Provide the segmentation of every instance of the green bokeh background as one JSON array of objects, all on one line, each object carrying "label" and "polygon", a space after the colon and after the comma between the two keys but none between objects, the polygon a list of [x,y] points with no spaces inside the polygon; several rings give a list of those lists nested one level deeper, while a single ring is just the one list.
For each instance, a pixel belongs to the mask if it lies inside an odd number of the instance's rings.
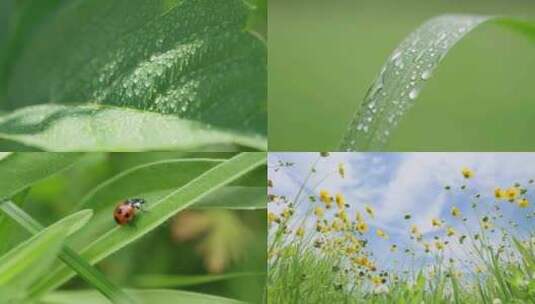
[{"label": "green bokeh background", "polygon": [[[395,47],[411,32],[428,19],[436,15],[458,13],[506,15],[535,19],[535,1],[523,0],[477,0],[473,1],[455,0],[409,0],[403,1],[387,0],[270,0],[268,5],[269,73],[268,105],[269,109],[269,148],[273,151],[316,151],[336,149],[347,126],[363,99],[368,88]],[[384,150],[392,151],[522,151],[535,150],[535,41],[496,25],[486,25],[477,29],[452,49],[421,93],[416,105],[401,122]]]}]

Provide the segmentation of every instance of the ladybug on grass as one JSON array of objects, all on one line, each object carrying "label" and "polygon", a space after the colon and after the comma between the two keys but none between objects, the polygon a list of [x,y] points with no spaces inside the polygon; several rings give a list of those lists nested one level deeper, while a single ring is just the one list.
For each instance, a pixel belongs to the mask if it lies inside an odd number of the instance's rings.
[{"label": "ladybug on grass", "polygon": [[133,222],[131,221],[135,218],[137,210],[141,210],[142,206],[145,202],[145,199],[134,198],[128,199],[120,203],[115,209],[113,215],[116,222],[120,225],[124,225]]}]

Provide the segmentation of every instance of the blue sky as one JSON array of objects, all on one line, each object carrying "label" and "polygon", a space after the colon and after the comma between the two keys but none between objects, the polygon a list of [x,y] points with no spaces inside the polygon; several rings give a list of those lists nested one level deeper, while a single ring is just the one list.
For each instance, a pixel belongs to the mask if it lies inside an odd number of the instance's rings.
[{"label": "blue sky", "polygon": [[[319,189],[326,189],[331,193],[342,192],[351,207],[348,212],[352,218],[357,210],[363,210],[365,203],[376,209],[377,217],[369,222],[371,229],[381,228],[390,235],[390,241],[376,240],[371,242],[373,251],[386,254],[379,254],[378,259],[391,259],[386,253],[391,244],[396,243],[402,251],[404,244],[408,244],[409,224],[416,223],[427,239],[440,233],[431,226],[430,218],[437,217],[446,220],[452,227],[461,232],[466,229],[460,220],[455,221],[449,213],[453,206],[457,206],[468,219],[467,226],[478,225],[478,219],[471,207],[476,188],[481,194],[479,210],[492,210],[494,203],[493,192],[496,186],[507,188],[517,181],[528,188],[528,197],[531,201],[534,184],[528,184],[529,179],[535,178],[535,153],[331,153],[329,157],[320,159],[316,167],[317,171],[310,180],[306,189],[306,194],[296,213],[302,216],[310,207],[310,203],[305,199],[310,195],[318,195]],[[276,194],[293,198],[312,164],[318,157],[319,153],[269,153],[269,177],[274,181]],[[526,218],[526,214],[533,211],[533,202],[528,209],[521,209],[512,204],[501,202],[500,206],[506,220],[511,219],[520,225],[514,232],[519,236],[526,236],[529,231],[533,231],[535,220]],[[475,177],[466,181],[461,174],[462,167],[467,167],[475,171]],[[296,163],[293,167],[274,171],[279,160]],[[335,173],[338,163],[344,163],[346,170],[346,178],[341,178]],[[465,254],[460,250],[453,247],[448,254],[459,256]],[[444,191],[444,185],[451,185],[455,191]],[[469,190],[462,191],[458,188],[465,183]],[[408,221],[403,219],[407,212],[413,217]],[[278,206],[271,204],[269,208],[273,211],[277,211]],[[418,252],[418,257],[424,257],[424,252]],[[313,226],[312,219],[307,225]]]}]

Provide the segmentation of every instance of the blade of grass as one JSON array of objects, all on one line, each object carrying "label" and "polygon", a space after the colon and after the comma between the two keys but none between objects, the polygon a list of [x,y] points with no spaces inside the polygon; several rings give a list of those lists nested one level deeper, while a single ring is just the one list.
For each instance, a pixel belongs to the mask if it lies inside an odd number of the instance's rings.
[{"label": "blade of grass", "polygon": [[340,145],[340,150],[353,151],[380,150],[386,143],[390,135],[404,115],[414,104],[420,92],[451,48],[469,33],[479,26],[488,23],[492,23],[504,26],[522,34],[535,42],[535,22],[513,18],[494,16],[462,15],[443,15],[431,19],[408,36],[394,51],[382,68],[377,78],[368,91],[358,111],[347,129]]},{"label": "blade of grass", "polygon": [[146,288],[173,288],[191,286],[199,285],[216,282],[238,278],[252,277],[265,275],[265,273],[252,273],[233,273],[219,274],[197,275],[141,275],[137,276],[132,280],[135,286]]},{"label": "blade of grass", "polygon": [[[83,279],[89,284],[98,290],[109,299],[115,303],[137,303],[124,293],[120,288],[116,286],[110,281],[99,271],[67,246],[63,246],[59,254],[59,259],[71,268]],[[9,216],[25,229],[32,234],[37,234],[45,228],[21,209],[10,201],[1,203],[0,208],[5,214]],[[71,234],[85,224],[92,214],[91,210],[85,210],[75,214],[82,214],[89,217],[86,221],[80,220],[69,228],[66,234]]]},{"label": "blade of grass", "polygon": [[212,194],[201,200],[192,207],[202,209],[214,208],[237,209],[248,210],[259,209],[263,209],[267,208],[267,192],[265,187],[255,187],[233,186],[228,186]]},{"label": "blade of grass", "polygon": [[[183,291],[165,290],[128,290],[127,293],[140,299],[143,303],[174,304],[180,303],[195,304],[246,304],[243,302],[226,298],[215,296],[197,293]],[[55,292],[45,296],[40,303],[43,304],[69,304],[73,303],[82,304],[108,304],[107,300],[99,294],[92,291],[82,290],[84,291],[67,291]]]},{"label": "blade of grass", "polygon": [[[96,187],[83,198],[78,207],[91,208],[97,212],[93,220],[80,231],[75,238],[71,238],[69,243],[75,249],[92,241],[99,236],[113,228],[116,224],[110,216],[118,201],[131,197],[140,197],[145,199],[149,205],[174,191],[209,169],[224,161],[224,159],[204,158],[184,158],[163,160],[139,165],[124,171],[105,181]],[[239,186],[226,186],[198,202],[206,207],[214,202],[212,197],[220,197],[225,201],[217,201],[220,207],[231,207],[226,203],[230,203],[227,188],[232,187],[234,194],[241,199],[233,202],[237,209],[254,208],[253,205],[265,205],[266,200],[261,198],[259,193],[263,192],[265,198],[265,188],[258,187],[252,194],[251,187],[233,188]],[[243,178],[258,178],[253,174],[249,174],[231,184],[248,185],[248,180]],[[205,202],[206,199],[212,201]]]},{"label": "blade of grass", "polygon": [[[147,207],[147,212],[136,219],[136,228],[124,227],[115,227],[96,240],[81,251],[81,255],[92,264],[96,263],[146,234],[160,225],[180,211],[186,208],[220,188],[230,183],[258,167],[266,164],[266,154],[261,152],[254,153],[242,153],[214,167],[167,196]],[[36,295],[57,287],[73,276],[72,271],[63,265],[59,265],[46,277],[42,281],[35,285],[31,292]]]},{"label": "blade of grass", "polygon": [[57,173],[71,166],[83,156],[83,154],[77,153],[12,153],[1,159],[0,160],[0,200],[10,198],[17,193],[45,178],[49,176]]},{"label": "blade of grass", "polygon": [[[0,286],[13,285],[23,289],[31,285],[50,266],[57,255],[67,234],[65,230],[68,226],[73,224],[72,218],[52,226],[44,230],[12,249],[0,258]],[[80,216],[78,216],[74,219],[79,220]]]}]

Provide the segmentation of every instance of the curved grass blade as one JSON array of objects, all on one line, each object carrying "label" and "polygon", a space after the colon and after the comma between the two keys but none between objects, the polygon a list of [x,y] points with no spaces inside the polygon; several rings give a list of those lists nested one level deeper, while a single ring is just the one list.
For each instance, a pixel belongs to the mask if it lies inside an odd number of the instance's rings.
[{"label": "curved grass blade", "polygon": [[340,146],[341,150],[354,151],[379,150],[384,146],[391,133],[409,109],[414,105],[418,95],[448,52],[455,45],[470,32],[479,26],[486,23],[493,23],[505,26],[525,35],[535,42],[535,23],[512,18],[470,15],[445,15],[431,19],[409,35],[394,51],[382,68],[377,78],[366,94],[365,98],[344,136]]},{"label": "curved grass blade", "polygon": [[199,285],[234,279],[260,276],[264,276],[266,273],[228,273],[224,274],[194,275],[143,275],[137,276],[132,280],[135,286],[146,288],[173,288],[191,286]]},{"label": "curved grass blade", "polygon": [[[165,290],[127,290],[128,294],[134,296],[142,301],[142,303],[175,304],[246,304],[243,302],[226,298],[204,294],[183,291]],[[97,293],[93,291],[84,290],[82,291],[67,291],[55,292],[45,296],[42,301],[38,302],[41,304],[68,304],[72,303],[83,304],[108,304],[107,300]]]},{"label": "curved grass blade", "polygon": [[[110,230],[85,248],[80,252],[81,256],[92,264],[96,263],[146,234],[160,225],[180,211],[192,205],[216,190],[238,179],[258,167],[263,166],[266,162],[266,153],[256,152],[258,153],[242,153],[214,167],[167,196],[147,206],[147,212],[136,218],[135,228],[131,227],[116,227]],[[71,270],[62,265],[57,267],[46,277],[33,287],[32,294],[40,294],[57,287],[73,276]]]},{"label": "curved grass blade", "polygon": [[55,224],[42,231],[16,247],[12,249],[0,258],[0,286],[11,285],[24,289],[32,284],[37,278],[41,276],[52,263],[60,250],[64,240],[67,235],[67,230],[72,228],[71,226],[81,220],[87,221],[88,217],[83,214],[77,214],[77,215]]},{"label": "curved grass blade", "polygon": [[181,118],[173,115],[148,112],[126,108],[91,104],[87,105],[67,105],[47,104],[42,105],[26,107],[0,117],[0,139],[10,140],[41,149],[51,151],[136,151],[162,149],[185,150],[202,149],[217,146],[219,151],[226,147],[231,150],[235,147],[246,147],[265,151],[267,144],[264,136],[235,132],[213,128],[195,121]]},{"label": "curved grass blade", "polygon": [[116,224],[110,215],[118,202],[127,198],[134,197],[140,197],[145,199],[149,204],[157,199],[162,197],[147,197],[145,194],[153,191],[168,190],[167,194],[179,188],[204,172],[220,163],[223,160],[206,158],[192,158],[188,159],[175,159],[163,160],[140,165],[134,167],[126,170],[114,176],[100,184],[82,198],[77,209],[82,208],[91,208],[97,212],[92,221],[81,230],[69,243],[74,248],[78,248],[82,245],[87,245],[88,243],[116,226]]},{"label": "curved grass blade", "polygon": [[[205,0],[163,0],[147,1],[118,0],[111,2],[103,0],[72,1],[63,6],[28,38],[16,61],[12,66],[8,81],[7,102],[10,109],[17,109],[31,105],[47,103],[91,105],[95,103],[127,109],[136,109],[140,117],[154,118],[151,113],[167,114],[178,119],[181,133],[167,139],[172,143],[176,143],[175,137],[187,137],[185,130],[204,131],[205,135],[189,139],[188,147],[203,145],[217,133],[226,141],[242,136],[241,140],[265,146],[267,123],[266,107],[267,93],[267,49],[265,43],[247,31],[247,21],[251,13],[250,7],[242,0],[217,1]],[[148,129],[133,128],[132,133],[139,136],[134,144],[130,141],[130,149],[162,149],[170,147],[165,141],[156,141],[146,133],[156,137],[161,128],[147,123]],[[60,142],[70,147],[53,146],[54,150],[84,150],[84,143],[72,136],[74,143]],[[122,147],[99,145],[100,149],[117,149]],[[22,135],[32,135],[32,129],[21,130]],[[66,134],[71,134],[64,124],[62,129]],[[134,142],[136,136],[128,136]]]},{"label": "curved grass blade", "polygon": [[193,208],[201,209],[218,208],[230,209],[247,210],[263,209],[267,208],[267,193],[265,187],[230,186],[221,189],[221,190],[209,195],[194,205]]},{"label": "curved grass blade", "polygon": [[0,200],[10,198],[17,193],[47,177],[67,168],[79,160],[83,154],[77,153],[12,153],[0,159]]},{"label": "curved grass blade", "polygon": [[115,205],[119,200],[138,195],[142,193],[171,188],[179,188],[204,172],[221,163],[224,159],[206,158],[182,158],[178,159],[168,159],[139,165],[121,172],[100,184],[82,198],[79,207],[98,209],[108,205]]},{"label": "curved grass blade", "polygon": [[[137,303],[123,292],[119,287],[117,287],[111,282],[99,271],[82,258],[74,251],[67,246],[63,246],[58,256],[61,260],[75,271],[81,278],[94,287],[114,303]],[[45,228],[39,223],[17,206],[11,202],[8,201],[0,204],[0,209],[18,223],[29,232],[33,234],[37,234]],[[85,224],[94,213],[90,210],[84,210],[65,218],[59,222],[75,219],[74,223],[68,230],[64,230],[66,234],[70,234]]]}]

